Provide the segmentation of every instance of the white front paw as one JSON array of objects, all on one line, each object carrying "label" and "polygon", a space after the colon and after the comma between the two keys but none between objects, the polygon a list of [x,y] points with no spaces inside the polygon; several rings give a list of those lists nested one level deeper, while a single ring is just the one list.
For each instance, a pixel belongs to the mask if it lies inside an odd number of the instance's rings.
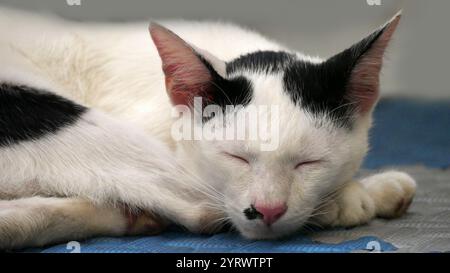
[{"label": "white front paw", "polygon": [[334,226],[349,227],[364,224],[370,221],[375,215],[375,205],[373,200],[364,187],[359,182],[351,182],[343,188],[335,198],[331,200],[318,212],[318,216],[313,219],[319,222],[319,224],[327,226]]},{"label": "white front paw", "polygon": [[376,208],[376,213],[378,217],[393,218],[398,217],[404,214],[410,206],[416,191],[416,183],[412,177],[405,173],[396,171],[390,171],[371,176],[364,179],[360,182],[365,186],[375,202]]}]

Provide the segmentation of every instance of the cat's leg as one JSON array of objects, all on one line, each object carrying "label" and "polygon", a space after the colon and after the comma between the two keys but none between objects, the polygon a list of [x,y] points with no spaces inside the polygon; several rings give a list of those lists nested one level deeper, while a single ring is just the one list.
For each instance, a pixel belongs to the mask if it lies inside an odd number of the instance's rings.
[{"label": "cat's leg", "polygon": [[332,198],[320,207],[311,221],[324,226],[338,226],[349,227],[367,223],[375,217],[392,218],[398,217],[404,214],[411,203],[415,193],[416,185],[415,180],[405,173],[396,171],[390,171],[370,176],[359,181],[352,181],[347,184]]},{"label": "cat's leg", "polygon": [[122,206],[95,205],[91,202],[78,198],[59,198],[32,197],[20,199],[0,201],[0,249],[15,249],[34,246],[40,246],[72,240],[83,239],[94,236],[116,236],[142,234],[154,234],[159,232],[165,227],[166,223],[163,219],[147,212],[131,211],[126,207]]}]

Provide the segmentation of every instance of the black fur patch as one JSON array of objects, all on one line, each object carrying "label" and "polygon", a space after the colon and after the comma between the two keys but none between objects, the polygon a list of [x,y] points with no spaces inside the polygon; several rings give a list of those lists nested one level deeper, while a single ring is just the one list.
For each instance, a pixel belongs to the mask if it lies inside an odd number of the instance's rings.
[{"label": "black fur patch", "polygon": [[[206,107],[208,105],[216,105],[220,107],[224,116],[225,114],[226,106],[230,105],[234,106],[241,105],[245,106],[248,105],[252,98],[253,89],[251,83],[244,77],[238,77],[231,79],[225,79],[220,77],[214,79],[212,89],[208,98],[202,98],[203,102],[203,107]],[[212,119],[215,115],[207,117],[202,117],[203,124]]]},{"label": "black fur patch", "polygon": [[353,69],[360,59],[371,47],[381,34],[382,30],[374,33],[351,47],[323,62],[318,64],[301,61],[292,62],[285,70],[283,82],[285,91],[289,94],[293,102],[308,110],[311,114],[328,114],[336,125],[344,127],[351,128],[354,117],[353,113],[357,105],[346,96],[347,86]]},{"label": "black fur patch", "polygon": [[333,60],[326,64],[316,64],[296,59],[295,55],[281,51],[260,51],[244,55],[227,64],[227,74],[238,73],[242,71],[249,71],[259,73],[273,73],[284,72],[283,82],[284,89],[290,96],[293,102],[299,105],[314,114],[327,113],[332,113],[332,117],[341,125],[348,125],[348,119],[343,117],[347,116],[350,111],[351,107],[342,107],[343,104],[347,103],[344,98],[347,80],[353,63],[346,63],[349,58],[336,58],[337,63],[332,64]]},{"label": "black fur patch", "polygon": [[[240,57],[227,64],[227,74],[238,74],[243,71],[249,71],[259,73],[273,73],[284,72],[283,83],[284,89],[289,95],[294,103],[314,114],[331,113],[331,117],[335,120],[337,124],[345,126],[350,125],[350,118],[346,118],[348,117],[352,109],[350,105],[347,107],[342,105],[350,103],[345,100],[346,84],[352,68],[356,59],[336,57],[331,59],[325,63],[317,64],[297,59],[293,54],[281,51],[257,51]],[[356,58],[360,58],[360,54],[355,54]]]},{"label": "black fur patch", "polygon": [[227,74],[231,74],[236,72],[248,70],[249,71],[267,73],[273,73],[278,72],[285,69],[291,62],[295,60],[295,55],[286,52],[280,51],[257,51],[240,57],[232,61],[227,64]]},{"label": "black fur patch", "polygon": [[342,126],[350,126],[351,120],[349,116],[352,108],[350,104],[346,106],[349,102],[345,99],[346,87],[349,72],[340,70],[325,64],[316,64],[298,61],[286,69],[283,80],[284,89],[290,96],[292,101],[314,115],[327,114],[334,120],[337,125]]},{"label": "black fur patch", "polygon": [[[253,90],[251,82],[243,76],[239,76],[228,79],[224,78],[218,74],[211,64],[200,55],[197,55],[210,72],[212,77],[211,88],[208,92],[208,97],[202,98],[204,107],[212,104],[220,106],[224,111],[227,105],[234,105],[232,106],[241,105],[245,106],[249,104],[252,98]],[[204,117],[202,122],[206,122],[214,117]]]},{"label": "black fur patch", "polygon": [[226,79],[219,77],[214,79],[214,83],[212,95],[212,102],[217,105],[222,107],[224,109],[228,105],[248,105],[252,98],[253,89],[251,84],[249,80],[244,77],[240,76],[232,79]]},{"label": "black fur patch", "polygon": [[[227,75],[239,76],[240,72],[247,71],[266,74],[284,72],[283,81],[284,89],[294,103],[315,115],[328,114],[337,126],[351,128],[353,122],[356,105],[346,96],[348,83],[353,69],[363,55],[367,52],[382,33],[383,28],[347,49],[322,63],[312,63],[307,61],[299,60],[294,54],[281,51],[259,51],[240,56],[226,65],[226,71]],[[217,87],[214,93],[214,100],[220,105],[232,104],[248,104],[252,97],[251,83],[242,76],[233,80],[224,80],[216,73],[214,77]]]},{"label": "black fur patch", "polygon": [[4,84],[0,84],[0,146],[4,146],[18,143],[18,142],[37,139],[46,135],[57,132],[61,128],[74,123],[87,109],[84,107],[52,93],[23,86]]}]

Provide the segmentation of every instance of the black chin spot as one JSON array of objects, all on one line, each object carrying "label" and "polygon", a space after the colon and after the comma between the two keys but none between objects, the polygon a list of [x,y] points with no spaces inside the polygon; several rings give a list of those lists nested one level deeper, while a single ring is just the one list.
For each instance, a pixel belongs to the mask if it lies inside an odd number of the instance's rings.
[{"label": "black chin spot", "polygon": [[259,212],[257,211],[253,205],[251,205],[250,208],[245,209],[243,212],[248,220],[261,219],[263,218],[263,215]]}]

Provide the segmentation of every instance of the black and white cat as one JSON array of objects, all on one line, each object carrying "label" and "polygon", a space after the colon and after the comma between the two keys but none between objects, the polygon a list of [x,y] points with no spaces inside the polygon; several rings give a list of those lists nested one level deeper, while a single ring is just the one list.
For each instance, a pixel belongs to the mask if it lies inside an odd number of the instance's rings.
[{"label": "black and white cat", "polygon": [[[407,210],[415,191],[415,181],[407,174],[395,171],[384,172],[358,181],[354,177],[368,149],[368,132],[371,125],[371,113],[378,98],[379,78],[384,52],[400,18],[399,14],[368,37],[329,59],[312,58],[290,50],[252,31],[231,24],[211,22],[169,21],[150,25],[150,36],[146,24],[84,24],[2,8],[0,12],[0,204],[0,248],[35,246],[98,235],[145,234],[159,232],[169,223],[178,223],[193,232],[213,232],[229,222],[245,237],[255,239],[275,238],[289,234],[310,223],[326,226],[352,226],[366,223],[374,217],[398,217]],[[261,149],[262,139],[186,139],[174,140],[175,126],[183,118],[174,116],[174,105],[182,106],[188,112],[188,120],[194,120],[190,129],[202,129],[210,124],[219,131],[231,125],[219,121],[237,117],[232,125],[243,124],[251,126],[240,113],[246,109],[277,106],[276,119],[279,129],[265,140],[276,144],[272,149]],[[210,106],[226,107],[231,105],[241,107],[206,116],[201,111]],[[270,110],[257,113],[257,118],[272,116]],[[202,98],[199,111],[193,108],[198,97]]]}]

